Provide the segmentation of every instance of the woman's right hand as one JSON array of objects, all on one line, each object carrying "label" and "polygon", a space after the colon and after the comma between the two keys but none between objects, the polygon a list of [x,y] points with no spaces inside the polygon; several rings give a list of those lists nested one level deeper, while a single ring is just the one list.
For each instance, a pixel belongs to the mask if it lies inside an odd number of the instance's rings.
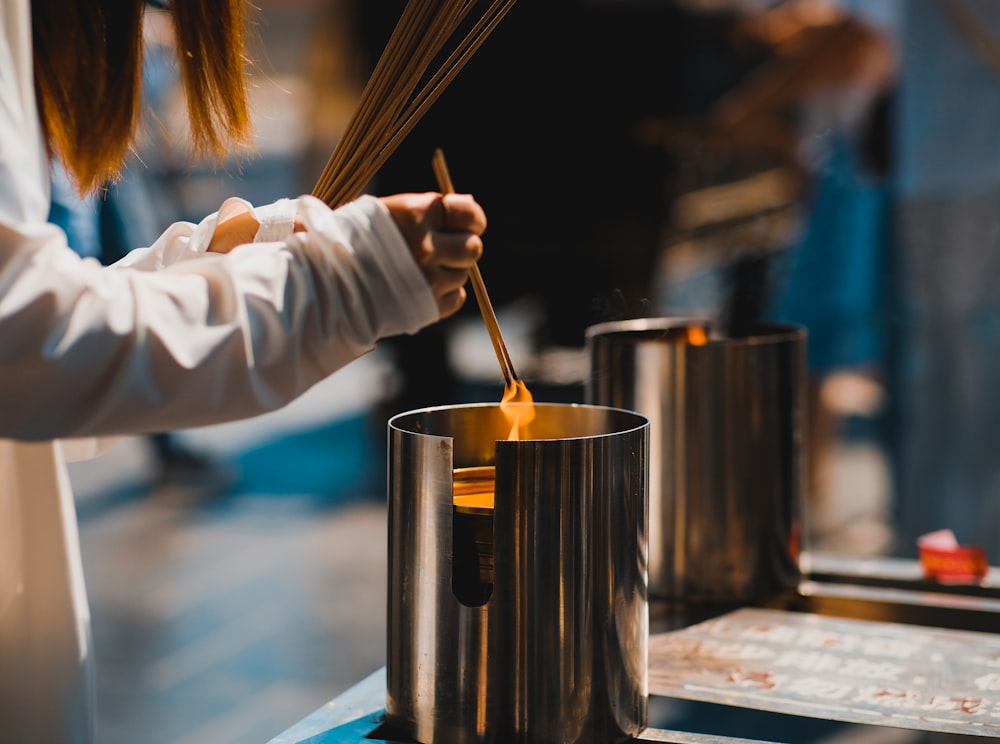
[{"label": "woman's right hand", "polygon": [[391,195],[380,198],[402,234],[433,292],[441,318],[449,317],[461,308],[467,297],[465,287],[470,271],[482,254],[483,246],[481,237],[487,224],[484,210],[471,195],[428,192]]}]

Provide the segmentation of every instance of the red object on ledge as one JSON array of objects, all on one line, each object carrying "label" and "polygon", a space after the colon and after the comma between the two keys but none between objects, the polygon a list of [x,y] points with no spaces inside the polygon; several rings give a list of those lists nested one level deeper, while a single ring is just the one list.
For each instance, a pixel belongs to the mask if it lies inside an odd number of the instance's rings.
[{"label": "red object on ledge", "polygon": [[924,535],[918,539],[919,558],[925,579],[946,583],[958,584],[963,583],[979,583],[986,575],[989,569],[989,564],[984,550],[977,546],[959,544],[953,532],[947,528]]}]

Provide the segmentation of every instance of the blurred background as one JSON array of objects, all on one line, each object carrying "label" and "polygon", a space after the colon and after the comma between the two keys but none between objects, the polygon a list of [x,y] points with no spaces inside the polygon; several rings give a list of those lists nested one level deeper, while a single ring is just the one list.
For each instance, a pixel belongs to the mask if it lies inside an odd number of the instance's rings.
[{"label": "blurred background", "polygon": [[[507,17],[368,187],[372,194],[435,189],[430,155],[443,147],[457,190],[475,193],[490,216],[482,272],[515,364],[537,400],[581,401],[586,367],[583,332],[592,323],[648,315],[707,313],[732,332],[757,319],[802,324],[809,329],[806,548],[856,556],[916,556],[916,537],[941,527],[1000,556],[1000,395],[1000,256],[996,216],[1000,189],[1000,7],[988,0],[544,0],[523,0]],[[104,457],[72,465],[99,665],[99,740],[104,744],[265,742],[384,663],[386,420],[416,407],[501,399],[503,381],[476,306],[471,300],[458,316],[412,337],[389,339],[282,411],[231,425],[124,439]],[[343,131],[404,2],[400,0],[257,0],[253,36],[257,152],[211,168],[191,162],[171,63],[169,17],[160,10],[148,14],[148,127],[126,176],[95,203],[70,206],[62,217],[72,238],[73,215],[100,213],[101,232],[124,246],[146,245],[173,220],[199,220],[232,194],[260,203],[309,192]]]}]

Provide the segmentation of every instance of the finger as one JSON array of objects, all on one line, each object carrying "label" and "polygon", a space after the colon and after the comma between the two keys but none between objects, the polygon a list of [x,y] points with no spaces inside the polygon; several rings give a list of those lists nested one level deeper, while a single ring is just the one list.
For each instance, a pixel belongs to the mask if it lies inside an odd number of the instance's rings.
[{"label": "finger", "polygon": [[484,210],[470,194],[445,194],[441,196],[440,205],[442,212],[442,219],[440,223],[440,230],[444,231],[457,232],[467,231],[482,234],[485,230],[487,222]]},{"label": "finger", "polygon": [[481,238],[473,233],[435,232],[430,240],[433,248],[434,263],[442,266],[468,271],[480,258],[483,251],[483,243]]},{"label": "finger", "polygon": [[464,288],[459,288],[442,296],[438,301],[439,318],[446,318],[456,313],[464,304],[467,298],[467,294]]},{"label": "finger", "polygon": [[464,304],[467,294],[464,287],[468,280],[468,271],[459,270],[442,267],[435,267],[427,272],[426,276],[436,300],[441,318],[456,311]]},{"label": "finger", "polygon": [[436,297],[440,297],[454,290],[462,287],[467,283],[469,276],[469,270],[440,266],[436,266],[426,270],[425,275]]}]

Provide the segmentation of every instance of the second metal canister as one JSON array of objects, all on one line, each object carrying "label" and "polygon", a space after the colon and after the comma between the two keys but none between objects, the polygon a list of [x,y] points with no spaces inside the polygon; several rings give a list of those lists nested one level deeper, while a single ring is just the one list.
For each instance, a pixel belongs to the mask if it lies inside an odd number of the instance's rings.
[{"label": "second metal canister", "polygon": [[635,412],[597,406],[535,403],[532,420],[512,440],[509,410],[495,403],[449,406],[402,413],[389,421],[389,573],[386,725],[423,744],[523,743],[552,744],[604,744],[632,741],[646,727],[648,614],[646,561],[648,420]]},{"label": "second metal canister", "polygon": [[587,402],[635,410],[650,419],[649,584],[651,596],[697,602],[734,603],[759,599],[796,587],[801,575],[798,564],[804,463],[802,442],[805,399],[805,330],[791,325],[758,324],[740,336],[714,336],[707,319],[661,316],[592,325],[586,333],[590,367],[585,394]]}]

